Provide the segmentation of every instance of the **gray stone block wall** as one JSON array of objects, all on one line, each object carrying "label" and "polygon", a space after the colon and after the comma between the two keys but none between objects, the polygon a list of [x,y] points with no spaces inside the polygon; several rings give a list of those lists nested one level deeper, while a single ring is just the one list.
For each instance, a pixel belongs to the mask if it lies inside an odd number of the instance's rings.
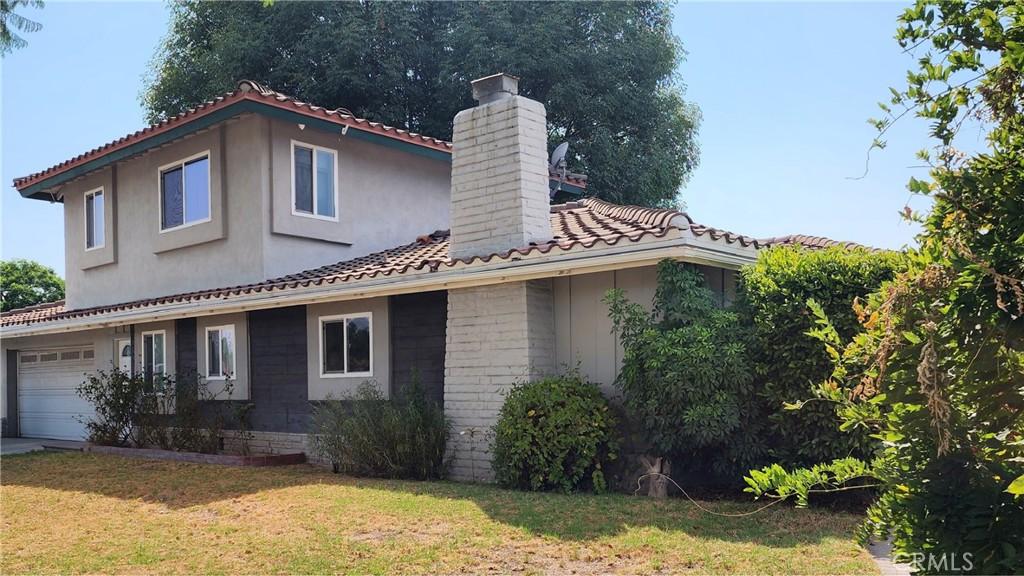
[{"label": "gray stone block wall", "polygon": [[452,465],[450,472],[453,479],[471,481],[492,481],[491,459],[492,427],[496,421],[507,392],[516,384],[554,372],[554,328],[551,280],[535,280],[449,291],[445,373],[445,410],[453,425],[449,449]]},{"label": "gray stone block wall", "polygon": [[451,254],[454,259],[499,252],[550,239],[546,117],[544,105],[524,97],[509,95],[501,99],[460,112],[454,120],[451,195]]}]

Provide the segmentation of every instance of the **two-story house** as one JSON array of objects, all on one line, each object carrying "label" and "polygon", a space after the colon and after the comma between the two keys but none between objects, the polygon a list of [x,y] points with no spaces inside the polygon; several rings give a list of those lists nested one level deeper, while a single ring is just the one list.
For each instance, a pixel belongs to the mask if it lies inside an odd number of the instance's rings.
[{"label": "two-story house", "polygon": [[518,95],[516,78],[500,74],[472,82],[477,106],[457,114],[451,143],[357,118],[345,110],[326,110],[243,80],[236,90],[184,113],[14,182],[24,198],[64,204],[67,300],[9,312],[2,317],[3,407],[8,433],[34,437],[80,439],[91,407],[74,392],[86,373],[114,366],[149,373],[197,371],[214,386],[230,377],[234,384],[232,399],[251,400],[257,438],[279,447],[304,445],[311,401],[342,395],[371,379],[387,394],[400,396],[417,376],[426,393],[442,403],[453,422],[454,477],[464,479],[488,469],[489,451],[459,431],[492,425],[506,390],[516,382],[579,363],[584,375],[610,388],[622,357],[601,299],[610,287],[625,288],[633,299],[650,303],[655,287],[654,264],[667,257],[702,265],[709,285],[727,302],[735,292],[735,269],[753,260],[759,247],[778,243],[829,244],[827,239],[798,236],[758,241],[697,224],[681,212],[614,205],[592,198],[551,205],[552,186],[583,195],[584,181],[552,177],[548,169],[544,105]]}]

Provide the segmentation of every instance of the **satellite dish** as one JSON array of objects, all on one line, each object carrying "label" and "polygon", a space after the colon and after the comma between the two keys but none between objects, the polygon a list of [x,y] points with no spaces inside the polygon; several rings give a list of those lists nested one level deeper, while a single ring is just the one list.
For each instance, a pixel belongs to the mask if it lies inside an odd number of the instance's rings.
[{"label": "satellite dish", "polygon": [[552,172],[565,171],[565,157],[569,146],[568,142],[563,142],[557,146],[550,156],[549,169]]}]

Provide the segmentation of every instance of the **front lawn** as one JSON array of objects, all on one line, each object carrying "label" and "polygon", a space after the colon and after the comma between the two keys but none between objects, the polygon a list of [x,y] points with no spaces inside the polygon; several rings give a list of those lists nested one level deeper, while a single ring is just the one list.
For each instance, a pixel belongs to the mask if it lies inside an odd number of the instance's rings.
[{"label": "front lawn", "polygon": [[[851,540],[857,516],[776,506],[753,517],[738,519],[711,516],[678,499],[659,501],[638,497],[518,493],[487,486],[352,479],[307,466],[261,469],[150,461],[76,453],[39,453],[3,457],[0,496],[2,523],[0,573],[84,572],[159,573],[455,573],[513,572],[566,574],[678,572],[725,573],[878,573],[870,557]],[[711,502],[712,509],[736,512],[755,509],[756,504]]]}]

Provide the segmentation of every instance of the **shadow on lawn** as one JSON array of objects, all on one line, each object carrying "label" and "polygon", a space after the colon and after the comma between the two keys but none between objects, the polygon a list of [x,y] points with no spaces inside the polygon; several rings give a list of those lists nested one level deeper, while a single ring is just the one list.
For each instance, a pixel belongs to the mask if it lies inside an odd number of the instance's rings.
[{"label": "shadow on lawn", "polygon": [[[177,509],[223,501],[261,492],[310,485],[335,485],[367,491],[368,507],[388,502],[409,515],[405,523],[434,522],[453,514],[474,514],[474,510],[461,505],[468,501],[494,521],[521,528],[534,535],[542,535],[568,541],[586,541],[619,534],[633,527],[668,532],[683,532],[704,539],[746,542],[763,546],[786,548],[816,543],[826,538],[850,539],[856,516],[811,510],[795,510],[783,503],[750,517],[728,518],[707,514],[682,499],[659,500],[615,494],[598,496],[518,492],[489,486],[439,482],[416,482],[350,478],[308,465],[268,468],[245,468],[123,458],[112,456],[75,453],[35,453],[3,457],[2,486],[37,487],[155,503]],[[731,513],[751,511],[762,504],[720,501],[705,504],[714,510]]]}]

